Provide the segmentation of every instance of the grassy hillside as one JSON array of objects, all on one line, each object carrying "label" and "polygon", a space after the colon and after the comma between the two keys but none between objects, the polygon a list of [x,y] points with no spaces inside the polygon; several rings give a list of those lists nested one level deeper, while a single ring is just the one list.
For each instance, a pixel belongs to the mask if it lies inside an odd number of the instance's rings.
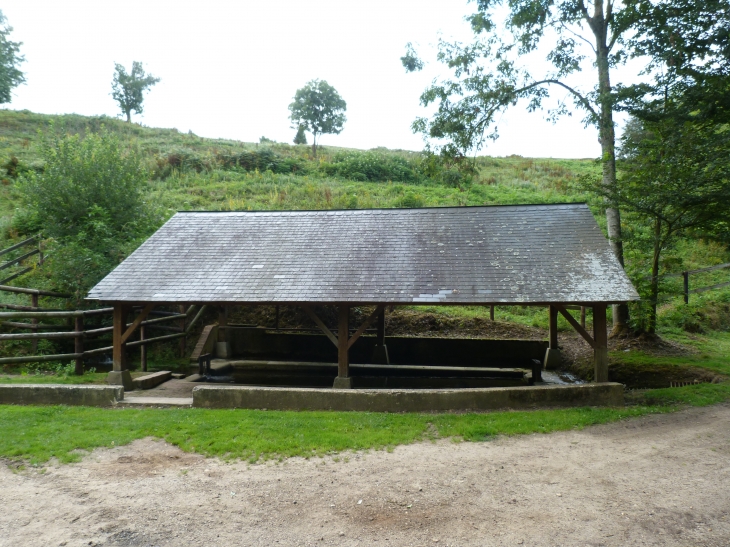
[{"label": "grassy hillside", "polygon": [[[600,201],[575,189],[577,180],[584,175],[600,177],[600,166],[595,160],[567,160],[478,157],[475,172],[468,174],[453,167],[436,166],[420,153],[379,149],[364,151],[327,147],[313,160],[309,147],[270,142],[254,143],[204,138],[170,129],[147,128],[108,117],[52,116],[0,109],[0,249],[26,234],[16,181],[25,169],[43,169],[38,147],[42,133],[52,129],[81,134],[106,127],[143,151],[151,174],[146,193],[150,214],[158,225],[178,210],[320,209],[573,202],[588,201],[600,225],[604,223]],[[681,290],[681,278],[667,281],[660,316],[660,331],[663,335],[677,337],[730,329],[730,289],[693,295],[690,306],[685,306],[676,294]],[[676,272],[730,261],[726,246],[702,240],[687,240],[665,252],[664,272]],[[514,307],[498,309],[498,318],[540,328],[546,327],[546,314],[540,309]],[[646,274],[645,257],[627,241],[627,270],[638,285]],[[465,320],[485,314],[482,308],[421,308],[422,312]],[[720,270],[692,278],[695,287],[730,280],[730,270]],[[21,284],[41,286],[50,282],[41,271],[23,278]],[[5,301],[11,296],[0,294]]]}]

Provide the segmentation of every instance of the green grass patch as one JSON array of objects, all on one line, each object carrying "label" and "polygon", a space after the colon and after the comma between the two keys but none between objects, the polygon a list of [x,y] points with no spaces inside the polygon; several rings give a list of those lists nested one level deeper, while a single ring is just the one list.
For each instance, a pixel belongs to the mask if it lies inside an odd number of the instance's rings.
[{"label": "green grass patch", "polygon": [[107,373],[91,373],[87,372],[83,376],[67,375],[43,374],[30,374],[4,375],[0,376],[0,384],[72,384],[76,385],[81,384],[106,384]]},{"label": "green grass patch", "polygon": [[509,412],[454,414],[403,414],[344,412],[298,412],[239,410],[171,409],[106,409],[79,407],[0,406],[0,457],[40,464],[54,457],[63,462],[79,461],[84,452],[98,448],[124,445],[136,439],[151,437],[162,439],[186,451],[226,459],[244,459],[252,462],[274,458],[321,456],[340,452],[384,449],[424,440],[448,437],[468,441],[483,441],[498,435],[514,435],[571,430],[657,413],[669,412],[687,406],[703,406],[730,400],[730,384],[706,384],[681,388],[654,390],[645,393],[645,404],[622,408],[586,408]]}]

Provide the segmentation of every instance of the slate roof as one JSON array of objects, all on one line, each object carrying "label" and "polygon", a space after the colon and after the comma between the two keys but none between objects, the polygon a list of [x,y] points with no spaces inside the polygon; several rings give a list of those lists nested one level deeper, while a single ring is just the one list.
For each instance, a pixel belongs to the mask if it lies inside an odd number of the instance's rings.
[{"label": "slate roof", "polygon": [[482,303],[621,302],[638,299],[637,293],[611,251],[608,242],[585,204],[536,205],[323,211],[233,212],[180,212],[173,217],[90,292],[88,298],[109,301],[162,302],[399,303]]}]

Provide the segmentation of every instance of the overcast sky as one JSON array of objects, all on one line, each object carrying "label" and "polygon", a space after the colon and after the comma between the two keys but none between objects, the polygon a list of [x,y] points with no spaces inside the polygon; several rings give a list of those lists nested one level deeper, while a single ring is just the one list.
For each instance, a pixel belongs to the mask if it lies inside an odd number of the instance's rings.
[{"label": "overcast sky", "polygon": [[[148,71],[162,80],[146,96],[143,115],[132,116],[134,121],[153,127],[172,127],[204,136],[257,142],[261,136],[288,143],[294,138],[288,108],[296,89],[315,77],[330,82],[347,102],[347,122],[341,135],[323,135],[321,144],[368,149],[379,146],[416,150],[424,146],[421,137],[410,132],[410,123],[425,112],[419,105],[419,95],[435,77],[448,74],[435,60],[435,45],[439,35],[468,42],[472,36],[464,17],[475,9],[465,0],[373,0],[361,2],[342,0],[257,1],[127,0],[121,3],[102,0],[4,0],[2,10],[14,30],[11,39],[22,42],[27,83],[16,89],[13,101],[4,107],[52,113],[119,116],[118,107],[109,94],[115,61],[130,69],[132,61],[142,61]],[[598,157],[600,152],[595,128],[583,129],[581,112],[554,125],[544,120],[541,113],[526,113],[523,103],[509,111],[500,121],[500,140],[490,144],[480,153],[496,156],[515,154],[534,157]],[[407,42],[415,43],[428,65],[422,73],[406,74],[400,62]],[[592,70],[584,75],[587,86],[597,78]]]}]

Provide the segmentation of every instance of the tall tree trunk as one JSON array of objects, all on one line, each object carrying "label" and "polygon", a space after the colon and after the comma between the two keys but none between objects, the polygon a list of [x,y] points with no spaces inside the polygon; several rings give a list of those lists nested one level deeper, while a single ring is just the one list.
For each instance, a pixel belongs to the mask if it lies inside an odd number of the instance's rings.
[{"label": "tall tree trunk", "polygon": [[661,248],[661,229],[662,225],[660,219],[656,219],[654,225],[654,238],[650,292],[650,304],[649,315],[647,319],[647,332],[653,335],[656,331],[657,314],[658,288],[658,277]]},{"label": "tall tree trunk", "polygon": [[315,158],[317,157],[316,142],[316,133],[313,133],[313,138],[312,149],[313,157]]},{"label": "tall tree trunk", "polygon": [[[602,2],[596,1],[595,6],[594,17],[588,21],[596,39],[596,57],[598,72],[598,84],[600,113],[598,122],[599,128],[599,139],[602,151],[602,182],[605,187],[616,188],[615,133],[613,118],[613,98],[611,92],[609,56],[610,51],[607,43],[608,23],[604,16]],[[607,229],[611,247],[619,263],[624,266],[620,211],[609,203],[606,209]],[[612,336],[628,329],[629,313],[628,304],[612,305],[612,315],[613,323]]]},{"label": "tall tree trunk", "polygon": [[131,123],[131,112],[132,111],[128,110],[126,112],[126,119],[127,123]]}]

